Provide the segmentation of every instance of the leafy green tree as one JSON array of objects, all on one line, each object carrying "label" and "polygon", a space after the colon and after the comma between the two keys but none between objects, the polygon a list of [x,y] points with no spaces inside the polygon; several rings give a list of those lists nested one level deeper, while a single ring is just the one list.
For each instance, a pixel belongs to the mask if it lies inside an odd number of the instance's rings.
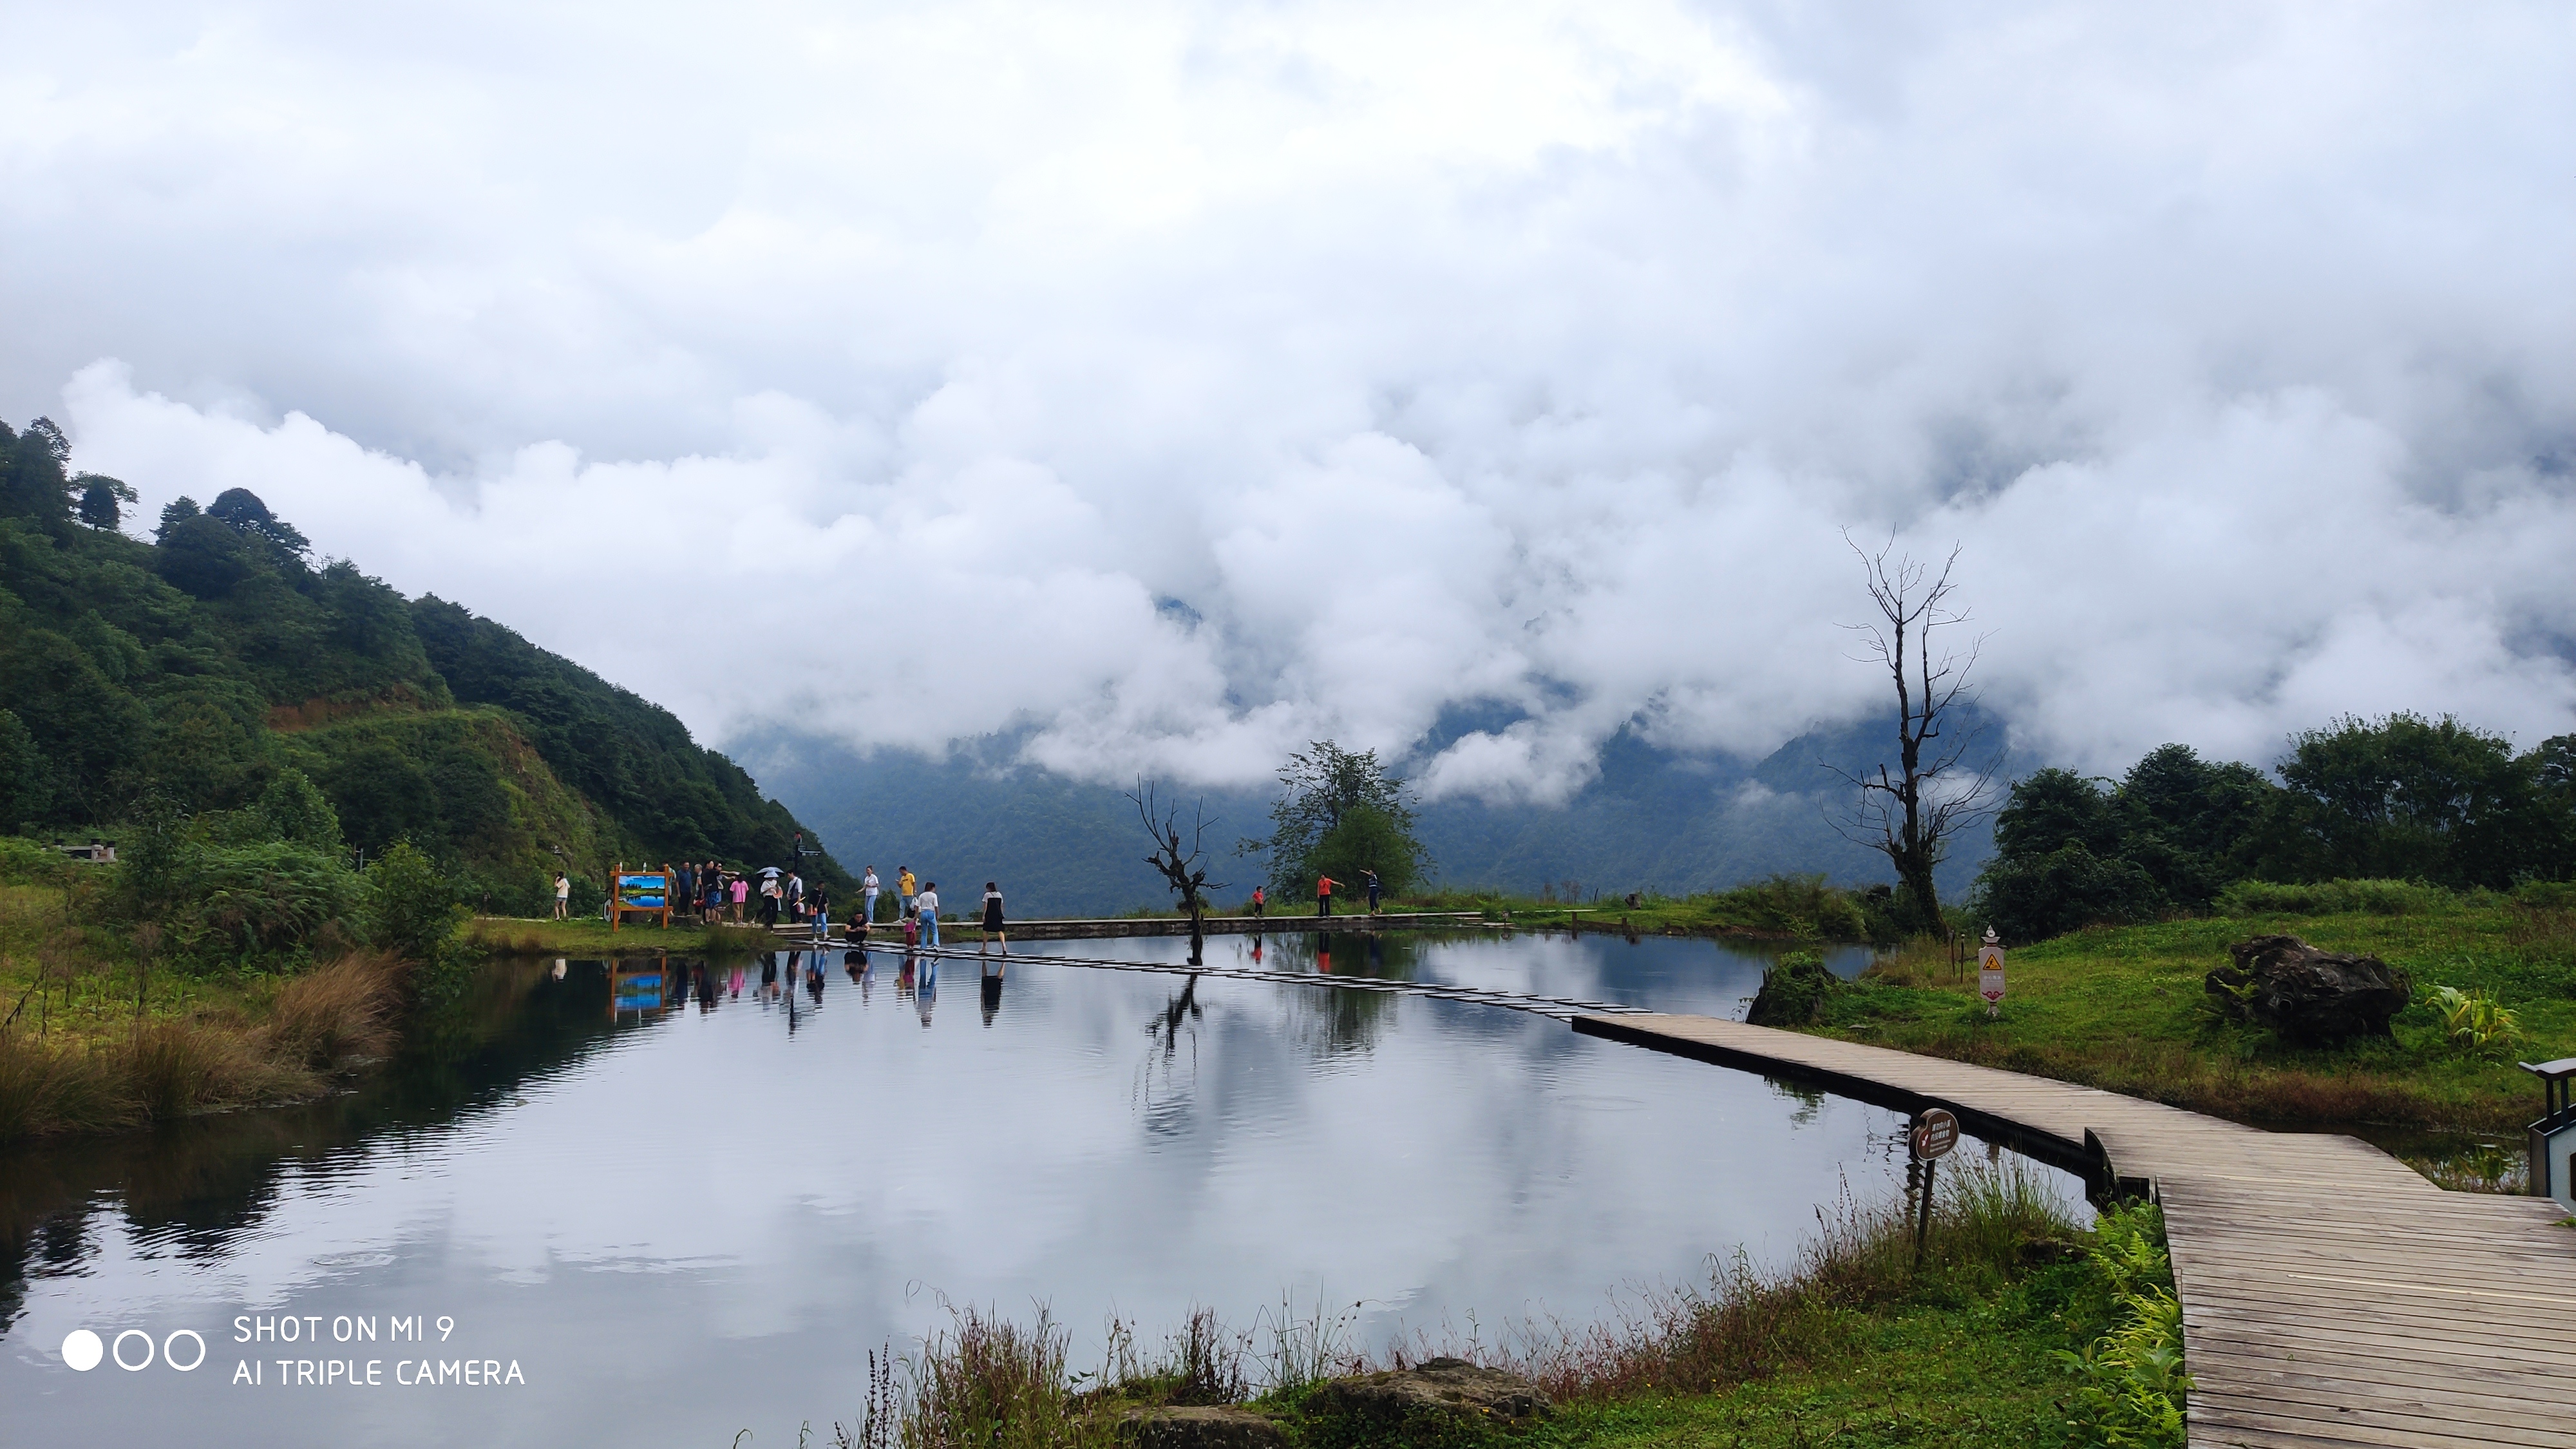
[{"label": "leafy green tree", "polygon": [[1980,876],[1971,908],[1981,923],[1991,927],[2007,942],[2028,943],[2095,924],[2129,923],[2155,919],[2166,907],[2166,897],[2146,871],[2127,858],[2097,856],[2081,844],[2068,843],[2045,853],[2007,856],[1999,853]]},{"label": "leafy green tree", "polygon": [[366,872],[370,893],[367,915],[368,937],[374,944],[416,963],[416,994],[431,1000],[452,997],[462,986],[465,963],[459,933],[468,915],[454,885],[428,855],[406,841],[394,845],[371,864]]},{"label": "leafy green tree", "polygon": [[1356,881],[1363,870],[1375,870],[1388,893],[1406,893],[1425,883],[1432,863],[1415,834],[1415,818],[1407,787],[1388,773],[1373,751],[1350,753],[1331,741],[1316,741],[1307,752],[1293,754],[1277,773],[1283,792],[1271,809],[1272,832],[1266,840],[1246,841],[1240,850],[1267,852],[1272,889],[1291,899],[1312,888],[1318,875]]},{"label": "leafy green tree", "polygon": [[2296,804],[2295,833],[2307,856],[2287,862],[2308,878],[2411,878],[2441,885],[2507,887],[2546,857],[2557,830],[2541,787],[2539,758],[2515,756],[2508,740],[2472,728],[2447,715],[2435,721],[2402,712],[2371,723],[2352,717],[2297,736],[2280,772]]},{"label": "leafy green tree", "polygon": [[0,703],[18,715],[49,766],[55,817],[86,823],[112,817],[125,795],[118,778],[140,764],[150,722],[140,701],[106,677],[88,653],[60,633],[40,627],[0,632]]},{"label": "leafy green tree", "polygon": [[229,525],[242,534],[269,544],[280,557],[299,558],[310,550],[310,543],[300,531],[277,517],[259,497],[247,489],[235,487],[224,491],[206,508],[206,515]]},{"label": "leafy green tree", "polygon": [[254,810],[277,839],[337,856],[344,844],[339,819],[325,796],[303,771],[291,767],[280,770],[258,797]]},{"label": "leafy green tree", "polygon": [[121,524],[123,507],[135,504],[138,500],[135,490],[121,480],[93,473],[84,473],[69,481],[78,498],[77,514],[81,522],[99,531],[115,531]]}]

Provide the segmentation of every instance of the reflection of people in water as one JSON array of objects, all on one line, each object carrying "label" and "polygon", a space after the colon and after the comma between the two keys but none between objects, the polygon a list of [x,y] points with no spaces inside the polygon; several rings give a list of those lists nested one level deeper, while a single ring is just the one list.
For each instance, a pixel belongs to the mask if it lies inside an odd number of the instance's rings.
[{"label": "reflection of people in water", "polygon": [[918,974],[915,999],[921,1025],[926,1029],[931,1025],[937,983],[935,962],[926,965]]},{"label": "reflection of people in water", "polygon": [[1316,968],[1319,973],[1330,974],[1332,970],[1331,957],[1331,936],[1318,933],[1315,939]]},{"label": "reflection of people in water", "polygon": [[861,987],[864,1000],[868,983],[868,964],[866,952],[853,950],[845,953],[844,962],[845,970],[851,981]]},{"label": "reflection of people in water", "polygon": [[1257,967],[1263,964],[1264,941],[1260,935],[1254,935],[1251,939],[1251,955],[1252,963]]},{"label": "reflection of people in water", "polygon": [[822,968],[822,959],[819,952],[810,964],[806,976],[806,986],[810,1000],[819,1006],[825,987],[825,974]]},{"label": "reflection of people in water", "polygon": [[1000,969],[983,974],[980,981],[980,1000],[982,1021],[986,1029],[990,1027],[1000,1007],[1003,993],[1004,978]]}]

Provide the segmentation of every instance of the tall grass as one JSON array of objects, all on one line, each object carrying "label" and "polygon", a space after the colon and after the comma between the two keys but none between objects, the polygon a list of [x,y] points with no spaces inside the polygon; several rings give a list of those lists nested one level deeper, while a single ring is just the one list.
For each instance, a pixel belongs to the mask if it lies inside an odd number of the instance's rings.
[{"label": "tall grass", "polygon": [[275,994],[268,1017],[258,1033],[260,1043],[276,1061],[315,1071],[330,1071],[348,1061],[385,1056],[393,1045],[403,1004],[403,985],[411,963],[384,951],[353,952],[290,980]]},{"label": "tall grass", "polygon": [[1925,1293],[1990,1293],[2031,1263],[2075,1254],[2081,1233],[2061,1201],[2016,1157],[1992,1165],[1955,1159],[1938,1176],[1923,1265],[1916,1267],[1913,1217],[1903,1201],[1863,1206],[1845,1189],[1832,1207],[1818,1209],[1818,1230],[1788,1267],[1764,1272],[1741,1256],[1713,1261],[1705,1284],[1652,1291],[1621,1305],[1617,1318],[1573,1328],[1559,1321],[1527,1321],[1509,1330],[1499,1347],[1451,1343],[1445,1351],[1522,1373],[1558,1400],[1601,1400],[1655,1391],[1707,1392],[1833,1361],[1843,1355],[1852,1314]]},{"label": "tall grass", "polygon": [[157,1120],[179,1117],[202,1108],[282,1098],[313,1087],[310,1075],[265,1056],[248,1036],[192,1021],[161,1022],[140,1032],[125,1054],[128,1088],[147,1114]]},{"label": "tall grass", "polygon": [[105,1052],[39,1043],[27,1034],[0,1035],[0,1142],[57,1131],[90,1132],[114,1130],[138,1124],[146,1115],[122,1062]]},{"label": "tall grass", "polygon": [[171,1019],[138,1022],[124,1039],[44,1040],[22,1029],[0,1034],[0,1143],[32,1136],[119,1130],[213,1108],[287,1100],[318,1090],[321,1074],[390,1052],[400,1029],[407,962],[386,952],[353,952],[289,980],[276,990],[264,1019],[247,1028],[231,1020]]}]

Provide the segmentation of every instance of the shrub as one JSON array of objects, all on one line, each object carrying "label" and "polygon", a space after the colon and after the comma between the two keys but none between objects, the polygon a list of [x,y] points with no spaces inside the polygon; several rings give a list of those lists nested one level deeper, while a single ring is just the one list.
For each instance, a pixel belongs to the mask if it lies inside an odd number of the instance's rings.
[{"label": "shrub", "polygon": [[1803,939],[1862,941],[1882,936],[1863,900],[1845,889],[1828,885],[1824,874],[1774,874],[1761,881],[1748,883],[1699,900],[1710,916],[1724,924]]},{"label": "shrub", "polygon": [[2086,1443],[2110,1449],[2183,1449],[2186,1396],[2193,1383],[2185,1371],[2180,1308],[2174,1296],[2170,1259],[2164,1245],[2160,1210],[2149,1204],[2118,1206],[2103,1212],[2086,1259],[2093,1301],[2090,1323],[2108,1325],[2081,1349],[2059,1352],[2059,1358],[2078,1379],[2076,1425]]},{"label": "shrub", "polygon": [[2455,1050],[2470,1054],[2482,1054],[2520,1044],[2524,1038],[2517,1011],[2503,1007],[2490,989],[2482,987],[2466,991],[2451,985],[2428,988],[2420,999],[2439,1016],[2445,1040]]},{"label": "shrub", "polygon": [[200,965],[272,966],[300,958],[309,942],[328,924],[357,916],[365,891],[364,880],[341,865],[335,855],[283,841],[228,847],[194,845],[181,850],[171,880],[166,925],[182,956]]},{"label": "shrub", "polygon": [[2322,882],[2289,884],[2242,880],[2226,888],[2217,899],[2219,913],[2234,916],[2360,914],[2391,915],[2422,914],[2445,909],[2456,902],[2454,894],[2440,887],[2395,880],[2337,880]]},{"label": "shrub", "polygon": [[450,1001],[462,993],[469,963],[459,932],[469,917],[452,884],[429,857],[406,841],[385,852],[367,870],[371,895],[367,917],[367,937],[375,946],[413,963],[415,995],[427,1002]]},{"label": "shrub", "polygon": [[2166,898],[2145,870],[2127,858],[2100,858],[2080,844],[2069,844],[2041,856],[2008,859],[1999,855],[1980,877],[1970,912],[2006,940],[2018,944],[2046,939],[2092,925],[2142,922],[2156,918],[2167,906]]},{"label": "shrub", "polygon": [[53,883],[71,865],[60,852],[36,841],[17,837],[0,836],[0,884],[19,885],[45,885]]}]

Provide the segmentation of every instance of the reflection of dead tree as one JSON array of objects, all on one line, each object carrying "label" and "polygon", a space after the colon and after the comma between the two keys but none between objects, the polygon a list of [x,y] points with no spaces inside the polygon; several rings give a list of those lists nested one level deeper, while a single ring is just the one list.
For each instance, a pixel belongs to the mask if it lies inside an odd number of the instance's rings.
[{"label": "reflection of dead tree", "polygon": [[1851,544],[1864,566],[1867,586],[1882,622],[1847,626],[1863,640],[1856,658],[1879,663],[1890,672],[1898,698],[1898,773],[1878,764],[1875,776],[1827,766],[1860,793],[1848,816],[1834,823],[1842,835],[1888,856],[1917,929],[1942,930],[1933,872],[1956,832],[1989,812],[1996,756],[1974,764],[1965,759],[1982,734],[1981,723],[1950,732],[1954,707],[1974,708],[1974,696],[1964,692],[1982,640],[1971,640],[1964,655],[1945,649],[1936,661],[1930,648],[1933,631],[1968,621],[1967,611],[1948,605],[1959,547],[1954,547],[1937,577],[1909,555],[1891,557],[1893,542],[1873,555]]},{"label": "reflection of dead tree", "polygon": [[1137,790],[1126,795],[1139,809],[1140,819],[1155,842],[1155,852],[1144,859],[1164,877],[1169,889],[1180,897],[1191,923],[1190,965],[1203,965],[1203,926],[1206,890],[1225,888],[1223,882],[1208,882],[1202,842],[1206,830],[1215,824],[1204,819],[1203,802],[1193,807],[1193,823],[1185,834],[1177,819],[1177,807],[1164,808],[1158,801],[1156,784],[1139,778]]},{"label": "reflection of dead tree", "polygon": [[1168,1004],[1160,1024],[1160,1031],[1167,1059],[1173,1051],[1179,1028],[1185,1019],[1195,1020],[1202,1014],[1194,998],[1195,988],[1199,976],[1194,973],[1187,978],[1183,993]]}]

